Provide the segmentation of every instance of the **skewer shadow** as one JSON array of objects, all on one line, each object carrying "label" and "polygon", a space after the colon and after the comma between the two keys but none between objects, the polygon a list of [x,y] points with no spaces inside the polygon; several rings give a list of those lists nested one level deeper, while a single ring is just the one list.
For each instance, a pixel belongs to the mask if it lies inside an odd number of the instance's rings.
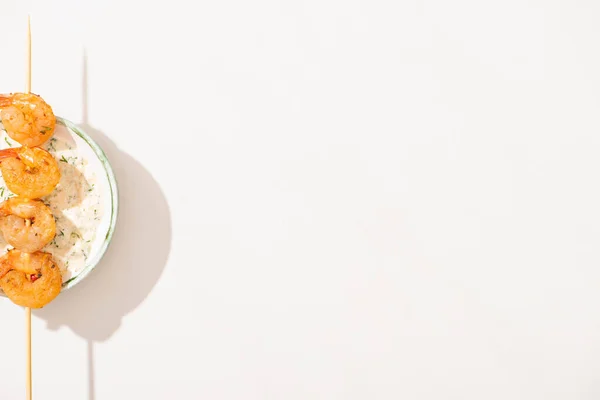
[{"label": "skewer shadow", "polygon": [[87,123],[87,60],[84,52],[83,67],[83,123],[79,125],[105,152],[113,168],[118,184],[120,209],[115,232],[111,243],[101,262],[88,277],[69,290],[60,294],[51,304],[34,312],[36,316],[47,321],[49,329],[56,330],[65,326],[87,341],[88,373],[89,377],[88,400],[95,400],[94,357],[94,343],[106,341],[119,329],[125,316],[135,310],[150,293],[160,277],[167,261],[171,245],[171,219],[168,203],[158,184],[139,162],[124,152],[119,150],[107,136]]}]

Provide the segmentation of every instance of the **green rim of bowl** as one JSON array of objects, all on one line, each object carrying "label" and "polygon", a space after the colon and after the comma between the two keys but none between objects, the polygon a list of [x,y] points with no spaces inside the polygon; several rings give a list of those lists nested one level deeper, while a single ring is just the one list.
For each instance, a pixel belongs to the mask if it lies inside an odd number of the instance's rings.
[{"label": "green rim of bowl", "polygon": [[57,123],[66,127],[76,134],[88,144],[92,149],[101,162],[107,177],[109,184],[111,200],[111,213],[109,227],[101,246],[99,250],[91,260],[87,262],[84,268],[75,276],[63,283],[63,291],[70,289],[85,278],[97,265],[103,257],[109,246],[115,230],[118,213],[118,193],[116,177],[106,155],[99,145],[94,141],[80,128],[68,120],[57,116]]}]

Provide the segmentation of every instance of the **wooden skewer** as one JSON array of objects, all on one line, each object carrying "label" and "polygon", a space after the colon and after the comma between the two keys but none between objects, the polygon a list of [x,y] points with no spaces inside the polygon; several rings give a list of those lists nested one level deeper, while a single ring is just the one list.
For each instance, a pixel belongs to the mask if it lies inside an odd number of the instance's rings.
[{"label": "wooden skewer", "polygon": [[[25,308],[26,328],[26,396],[27,400],[32,400],[32,385],[31,340],[31,308]],[[26,63],[26,93],[31,92],[31,74],[32,70],[31,59],[31,32],[30,15],[27,16],[27,40]]]},{"label": "wooden skewer", "polygon": [[27,400],[32,400],[32,377],[31,354],[31,310],[28,306],[26,309],[25,307],[26,317],[26,356],[27,360],[26,373],[26,395]]},{"label": "wooden skewer", "polygon": [[27,62],[26,67],[27,72],[26,79],[26,93],[30,93],[31,91],[31,38],[31,34],[30,17],[28,14],[27,25],[27,45],[26,58]]}]

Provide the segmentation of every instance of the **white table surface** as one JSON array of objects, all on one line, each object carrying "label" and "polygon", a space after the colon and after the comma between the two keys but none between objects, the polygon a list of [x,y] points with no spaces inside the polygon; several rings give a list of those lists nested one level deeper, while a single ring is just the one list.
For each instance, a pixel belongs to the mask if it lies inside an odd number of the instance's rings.
[{"label": "white table surface", "polygon": [[[369,1],[365,0],[255,1],[71,1],[3,1],[0,26],[3,31],[0,92],[24,90],[25,14],[32,12],[34,51],[33,90],[43,95],[60,115],[82,124],[105,149],[115,168],[121,191],[121,213],[114,241],[104,261],[88,279],[33,316],[34,400],[188,399],[235,400],[282,399],[530,400],[599,399],[600,383],[600,3],[592,1]],[[0,399],[25,399],[24,311],[1,298]]]}]

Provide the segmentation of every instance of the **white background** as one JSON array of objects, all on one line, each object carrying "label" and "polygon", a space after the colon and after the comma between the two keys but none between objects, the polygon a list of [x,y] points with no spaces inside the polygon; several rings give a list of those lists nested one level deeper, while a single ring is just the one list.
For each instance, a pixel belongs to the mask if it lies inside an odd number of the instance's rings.
[{"label": "white background", "polygon": [[[114,240],[103,262],[88,279],[33,316],[34,399],[127,399],[329,399],[503,399],[599,399],[600,388],[600,4],[594,0],[475,1],[413,0],[409,1],[325,0],[287,1],[72,1],[1,1],[0,92],[23,91],[26,12],[32,12],[34,65],[33,90],[45,97],[59,115],[80,123],[107,150],[121,189],[121,213]],[[1,298],[0,399],[25,399],[24,311]]]}]

